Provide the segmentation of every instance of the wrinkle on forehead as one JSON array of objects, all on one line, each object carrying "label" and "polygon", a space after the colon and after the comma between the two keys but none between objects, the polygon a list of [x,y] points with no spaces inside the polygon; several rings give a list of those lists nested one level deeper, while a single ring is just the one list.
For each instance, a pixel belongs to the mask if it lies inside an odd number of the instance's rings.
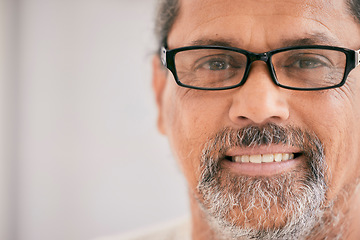
[{"label": "wrinkle on forehead", "polygon": [[[269,16],[282,15],[303,16],[308,13],[312,17],[316,17],[315,12],[319,11],[322,15],[326,13],[333,15],[334,11],[342,14],[345,12],[344,3],[345,0],[339,0],[335,1],[329,0],[303,0],[299,1],[281,0],[256,0],[256,5],[253,0],[181,0],[181,8],[186,8],[189,15],[196,16],[200,18],[225,14],[227,15],[236,14],[240,14],[238,13],[254,16]],[[246,9],[246,11],[239,12],[243,9]]]},{"label": "wrinkle on forehead", "polygon": [[[343,21],[347,21],[352,18],[346,10],[344,0],[333,1],[329,0],[306,0],[302,1],[270,0],[195,0],[182,0],[181,4],[179,17],[175,24],[173,30],[182,21],[181,28],[182,33],[171,39],[171,31],[169,35],[170,46],[174,38],[180,44],[172,46],[179,47],[188,45],[193,41],[203,36],[214,38],[218,35],[226,38],[233,34],[234,38],[239,37],[238,42],[245,41],[254,45],[258,42],[270,49],[276,44],[269,39],[274,37],[270,35],[278,34],[281,37],[293,37],[290,35],[310,35],[314,31],[321,32],[338,39],[343,37],[342,28],[338,35],[333,34],[334,24],[334,18]],[[301,30],[302,31],[294,31],[294,28]],[[338,45],[345,46],[345,44],[336,44]],[[244,47],[244,45],[237,45]]]},{"label": "wrinkle on forehead", "polygon": [[[304,36],[300,36],[293,39],[287,38],[286,36],[282,37],[277,48],[284,47],[300,46],[311,45],[339,45],[340,43],[338,40],[321,32],[313,32],[307,34]],[[216,36],[213,38],[203,37],[192,41],[187,45],[192,46],[211,45],[227,47],[233,47],[241,44],[241,40],[237,39],[227,38],[223,38],[220,36]]]}]

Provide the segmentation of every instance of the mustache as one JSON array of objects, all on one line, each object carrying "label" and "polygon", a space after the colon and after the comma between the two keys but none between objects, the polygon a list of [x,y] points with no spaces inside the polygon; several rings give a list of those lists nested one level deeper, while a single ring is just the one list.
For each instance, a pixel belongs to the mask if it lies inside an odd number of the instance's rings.
[{"label": "mustache", "polygon": [[225,153],[231,148],[238,147],[255,147],[275,145],[287,145],[298,148],[301,154],[305,156],[307,160],[307,164],[312,165],[317,164],[312,161],[315,159],[320,159],[324,162],[324,149],[321,142],[315,133],[296,127],[290,125],[286,126],[282,126],[272,123],[268,123],[262,126],[258,126],[250,125],[239,129],[227,128],[221,130],[208,140],[203,149],[201,160],[201,168],[210,167],[216,172],[220,167],[218,162],[226,157]]},{"label": "mustache", "polygon": [[313,141],[314,137],[318,142],[318,139],[314,134],[306,132],[298,128],[290,126],[285,127],[277,125],[273,123],[269,123],[262,126],[254,126],[250,125],[240,129],[225,128],[217,133],[212,137],[210,138],[205,147],[203,153],[205,155],[215,151],[223,155],[229,148],[238,147],[249,147],[268,146],[272,144],[276,144],[289,145],[303,149],[305,145],[309,143],[309,141]]}]

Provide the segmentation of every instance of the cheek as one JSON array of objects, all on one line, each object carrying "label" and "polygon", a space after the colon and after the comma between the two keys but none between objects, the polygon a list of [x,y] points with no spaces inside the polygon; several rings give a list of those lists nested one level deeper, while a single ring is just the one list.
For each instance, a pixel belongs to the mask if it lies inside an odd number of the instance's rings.
[{"label": "cheek", "polygon": [[216,99],[216,97],[211,97],[212,93],[207,92],[176,87],[167,89],[167,93],[165,106],[165,113],[166,134],[169,140],[173,152],[180,166],[182,171],[187,179],[191,189],[196,187],[200,173],[199,169],[201,156],[204,147],[209,137],[220,130],[224,127],[224,115],[226,111],[226,107],[224,103],[224,99]]},{"label": "cheek", "polygon": [[334,199],[335,196],[339,196],[341,192],[347,185],[352,184],[359,175],[360,164],[359,157],[359,138],[360,134],[359,123],[360,104],[359,94],[350,91],[346,88],[316,93],[316,97],[302,98],[307,100],[303,102],[301,113],[307,113],[300,119],[306,124],[306,128],[315,132],[318,136],[324,145],[326,161],[328,165],[328,170],[330,173],[331,178],[329,183],[330,189],[328,196],[329,199]]}]

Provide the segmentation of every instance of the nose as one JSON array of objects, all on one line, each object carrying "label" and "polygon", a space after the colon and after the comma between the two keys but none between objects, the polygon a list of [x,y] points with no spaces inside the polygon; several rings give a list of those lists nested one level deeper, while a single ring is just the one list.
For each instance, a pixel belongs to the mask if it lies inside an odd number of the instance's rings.
[{"label": "nose", "polygon": [[244,85],[234,90],[234,93],[229,113],[230,120],[235,124],[239,125],[258,124],[264,124],[268,122],[278,123],[287,120],[289,117],[289,107],[286,99],[284,95],[284,91],[289,91],[291,90],[286,90],[279,87],[272,81],[269,70],[267,68],[265,63],[257,62],[252,65],[248,78]]}]

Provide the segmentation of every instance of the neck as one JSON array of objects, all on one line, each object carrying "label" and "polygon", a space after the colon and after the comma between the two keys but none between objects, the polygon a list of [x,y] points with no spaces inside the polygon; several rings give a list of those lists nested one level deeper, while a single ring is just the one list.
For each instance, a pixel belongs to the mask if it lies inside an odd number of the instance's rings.
[{"label": "neck", "polygon": [[191,214],[192,220],[192,240],[217,240],[213,231],[209,225],[207,221],[207,219],[205,215],[201,209],[197,201],[192,193],[189,193],[190,197],[190,205],[192,216]]},{"label": "neck", "polygon": [[337,201],[332,211],[334,213],[338,213],[335,215],[328,212],[327,216],[329,220],[327,225],[332,229],[324,229],[325,234],[322,234],[318,239],[330,238],[334,238],[334,239],[340,235],[341,239],[351,240],[355,240],[360,239],[360,230],[359,226],[360,218],[360,183],[354,185],[345,191]]}]

